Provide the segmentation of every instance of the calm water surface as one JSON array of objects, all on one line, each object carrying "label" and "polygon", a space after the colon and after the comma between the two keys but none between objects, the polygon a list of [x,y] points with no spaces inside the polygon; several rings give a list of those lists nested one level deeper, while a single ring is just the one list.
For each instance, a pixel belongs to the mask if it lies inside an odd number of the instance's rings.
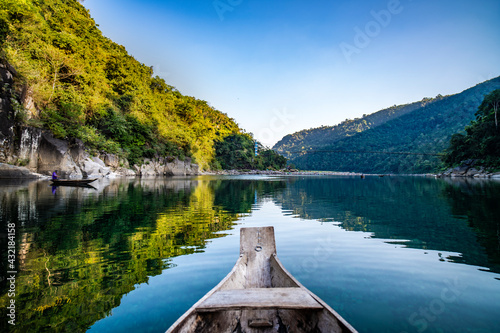
[{"label": "calm water surface", "polygon": [[[20,184],[5,181],[0,184],[0,208],[2,268],[0,287],[0,332],[163,332],[184,312],[228,273],[238,258],[240,227],[273,225],[275,229],[278,255],[285,266],[296,278],[330,305],[361,332],[500,332],[500,183],[491,181],[459,181],[405,177],[368,177],[364,179],[327,177],[203,177],[191,178],[101,180],[92,188],[52,187],[45,181]],[[7,225],[10,221],[16,223],[16,326],[8,325],[6,307],[10,300],[5,272],[9,271]]]}]

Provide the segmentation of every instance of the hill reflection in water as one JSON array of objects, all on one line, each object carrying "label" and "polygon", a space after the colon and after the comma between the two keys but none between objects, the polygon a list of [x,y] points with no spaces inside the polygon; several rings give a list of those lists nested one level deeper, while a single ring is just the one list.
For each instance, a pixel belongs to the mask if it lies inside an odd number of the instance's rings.
[{"label": "hill reflection in water", "polygon": [[[239,250],[237,228],[249,225],[275,225],[280,258],[295,276],[360,329],[377,326],[382,330],[393,332],[420,328],[408,321],[408,316],[442,289],[439,285],[454,269],[435,266],[432,260],[405,263],[420,256],[409,256],[411,249],[428,252],[444,263],[472,265],[491,272],[500,273],[499,215],[500,184],[490,181],[466,181],[403,177],[368,177],[364,179],[343,177],[196,177],[192,178],[99,180],[95,189],[63,187],[52,189],[47,181],[23,183],[4,182],[0,190],[1,224],[16,220],[17,268],[17,324],[10,332],[40,331],[96,331],[163,331],[195,301],[216,284],[232,267]],[[461,314],[458,309],[455,315],[442,322],[435,321],[435,329],[457,327]],[[5,317],[5,308],[8,301],[6,280],[2,280],[0,296],[1,315]],[[375,312],[374,304],[378,304],[380,319],[366,316],[367,311]],[[482,299],[489,293],[477,296],[481,291],[470,287],[472,294]],[[2,252],[2,269],[7,267],[7,254]],[[0,247],[7,248],[7,238],[1,237]],[[485,318],[488,328],[495,323],[491,318]],[[398,290],[384,288],[397,282]],[[457,303],[447,307],[459,309],[463,304]],[[5,332],[7,322],[1,321],[0,328]],[[377,241],[397,247],[381,247]],[[471,281],[488,277],[470,277]]]}]

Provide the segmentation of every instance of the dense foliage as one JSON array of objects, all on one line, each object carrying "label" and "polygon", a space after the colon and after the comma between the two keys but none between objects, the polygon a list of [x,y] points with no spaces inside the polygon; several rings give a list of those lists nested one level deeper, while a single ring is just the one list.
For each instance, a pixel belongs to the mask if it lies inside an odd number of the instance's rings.
[{"label": "dense foliage", "polygon": [[438,99],[425,98],[422,101],[405,105],[393,106],[368,115],[363,115],[363,118],[348,119],[335,126],[324,126],[317,128],[306,129],[284,137],[272,148],[288,157],[297,151],[305,151],[320,148],[324,146],[335,142],[344,138],[349,137],[378,126],[390,120],[394,119],[421,107]]},{"label": "dense foliage", "polygon": [[474,159],[478,160],[478,165],[482,165],[486,167],[500,168],[500,130],[499,125],[500,99],[500,88],[487,95],[479,107],[476,113],[476,119],[472,121],[470,125],[465,128],[465,133],[458,133],[453,135],[450,141],[450,145],[447,150],[443,160],[448,167],[454,166],[465,160]]},{"label": "dense foliage", "polygon": [[257,169],[261,170],[268,169],[273,169],[275,170],[285,168],[287,159],[270,149],[265,149],[262,145],[258,144],[258,155],[255,157],[255,142],[249,134],[244,133],[242,134],[235,134],[228,136],[222,140],[215,143],[216,155],[212,169]]},{"label": "dense foliage", "polygon": [[[343,124],[343,134],[334,141],[321,141],[321,136],[316,136],[317,142],[313,145],[309,145],[308,137],[305,136],[303,148],[296,147],[295,151],[302,151],[292,155],[291,162],[301,169],[317,170],[354,171],[368,173],[424,173],[438,171],[442,166],[439,156],[431,155],[440,153],[446,148],[452,135],[461,130],[473,119],[474,115],[485,96],[492,91],[500,88],[500,77],[477,85],[458,94],[444,97],[440,96],[432,100],[423,100],[421,106],[407,113],[393,117],[377,126],[356,133],[352,131],[348,132]],[[327,129],[318,129],[319,134]],[[359,124],[364,118],[356,120]],[[280,147],[273,147],[280,152]],[[336,131],[337,127],[330,130]]]},{"label": "dense foliage", "polygon": [[140,63],[127,53],[124,47],[103,36],[88,11],[76,0],[1,0],[0,5],[0,56],[11,64],[18,72],[16,84],[20,87],[29,87],[27,95],[18,97],[33,98],[35,107],[20,118],[29,125],[48,128],[59,138],[77,138],[83,140],[87,147],[95,152],[104,151],[117,154],[135,163],[145,157],[173,155],[181,157],[192,156],[201,168],[206,168],[213,159],[214,141],[241,131],[234,120],[210,106],[204,101],[183,95],[158,76],[154,76],[152,67]]}]

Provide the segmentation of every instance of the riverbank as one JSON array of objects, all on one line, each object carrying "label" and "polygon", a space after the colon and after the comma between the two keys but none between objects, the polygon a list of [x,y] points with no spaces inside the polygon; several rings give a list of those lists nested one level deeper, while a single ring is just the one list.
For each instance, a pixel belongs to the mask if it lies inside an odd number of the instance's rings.
[{"label": "riverbank", "polygon": [[54,170],[58,170],[59,177],[65,179],[102,178],[137,177],[185,176],[199,175],[198,165],[191,163],[190,158],[183,161],[176,158],[166,159],[151,159],[145,160],[143,164],[139,166],[135,165],[131,168],[113,164],[109,154],[104,158],[86,156],[83,160],[76,163],[71,159],[69,164],[67,159],[61,159],[61,162],[54,163],[51,168],[40,172],[36,169],[0,162],[0,179],[49,179]]},{"label": "riverbank", "polygon": [[[249,175],[282,176],[289,175],[302,176],[336,176],[371,177],[402,176],[394,174],[367,174],[351,172],[319,171],[289,170],[232,170],[204,171],[198,170],[196,165],[193,166],[190,162],[184,163],[178,160],[174,160],[164,165],[159,161],[148,161],[140,167],[135,166],[131,169],[121,167],[115,168],[106,164],[98,158],[93,158],[93,161],[101,167],[95,172],[86,173],[90,176],[99,178],[136,177],[170,176],[209,175],[224,175],[228,176]],[[17,166],[4,163],[0,163],[0,178],[9,179],[38,179],[51,178],[48,174],[35,173],[24,167]],[[82,178],[82,174],[72,174],[70,178]],[[407,175],[405,176],[432,176],[434,175]],[[169,173],[164,171],[168,169]]]},{"label": "riverbank", "polygon": [[368,177],[380,177],[403,176],[411,176],[430,177],[434,177],[434,174],[371,174],[352,172],[321,171],[297,170],[219,170],[217,171],[200,171],[199,174],[202,175],[228,175],[232,176],[241,175],[266,175],[273,176],[293,175],[316,176],[339,176]]},{"label": "riverbank", "polygon": [[500,172],[495,170],[488,169],[483,166],[478,166],[477,164],[478,160],[474,160],[470,160],[462,161],[461,165],[447,170],[439,175],[439,177],[450,177],[454,178],[458,177],[467,178],[495,178],[500,179]]},{"label": "riverbank", "polygon": [[[482,167],[475,167],[469,164],[465,164],[455,168],[449,169],[442,173],[436,174],[370,174],[351,172],[319,171],[295,170],[225,170],[209,171],[198,170],[196,165],[190,163],[190,161],[184,162],[173,158],[171,162],[148,160],[141,167],[135,166],[131,169],[122,167],[117,167],[107,164],[99,158],[93,158],[94,162],[100,166],[95,172],[88,172],[89,176],[100,178],[139,177],[178,176],[215,175],[229,176],[248,175],[281,176],[332,176],[369,177],[391,177],[402,176],[448,178],[479,178],[484,179],[493,178],[500,179],[500,172],[489,171]],[[0,179],[47,179],[51,177],[47,174],[36,173],[27,168],[4,163],[0,163]],[[82,174],[79,174],[80,177],[73,175],[67,178],[82,178]]]},{"label": "riverbank", "polygon": [[292,171],[286,170],[218,170],[216,171],[200,171],[199,174],[202,175],[277,175],[275,176],[284,175],[328,175],[351,176],[362,176],[358,173],[348,172],[318,171],[300,171],[296,170]]}]

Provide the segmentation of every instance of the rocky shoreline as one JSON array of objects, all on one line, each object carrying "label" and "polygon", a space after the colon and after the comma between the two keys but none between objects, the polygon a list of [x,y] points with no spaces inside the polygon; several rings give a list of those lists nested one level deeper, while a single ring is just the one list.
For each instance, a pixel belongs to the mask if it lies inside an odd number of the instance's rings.
[{"label": "rocky shoreline", "polygon": [[[224,176],[240,176],[245,175],[252,176],[256,175],[271,176],[342,176],[359,177],[363,178],[368,177],[385,177],[408,176],[419,177],[452,178],[500,179],[500,172],[490,172],[481,167],[465,166],[456,167],[439,174],[367,174],[350,172],[283,170],[221,170],[213,171],[198,170],[198,166],[187,161],[183,162],[174,158],[168,159],[153,159],[145,161],[145,164],[131,168],[117,167],[109,161],[114,159],[109,155],[102,159],[98,157],[90,157],[91,162],[85,163],[86,168],[71,174],[66,174],[66,178],[74,179],[79,178],[103,178],[136,177],[187,176],[203,175]],[[34,172],[26,167],[17,166],[0,162],[0,179],[47,179],[51,177],[49,173],[40,173]],[[91,167],[95,164],[99,165],[96,169]]]},{"label": "rocky shoreline", "polygon": [[58,170],[58,175],[62,178],[73,179],[130,176],[134,177],[161,176],[182,176],[198,174],[198,165],[192,163],[190,157],[183,160],[173,157],[145,159],[141,165],[130,166],[127,160],[120,158],[116,155],[104,153],[97,156],[91,156],[86,150],[82,142],[78,140],[71,142],[54,138],[49,132],[34,127],[23,127],[17,141],[14,136],[0,139],[0,178],[42,178],[50,176],[54,170]]},{"label": "rocky shoreline", "polygon": [[[98,156],[90,156],[85,150],[82,143],[70,144],[66,141],[55,139],[49,134],[37,129],[30,129],[22,134],[20,149],[10,151],[18,154],[12,154],[7,159],[5,146],[0,145],[0,168],[0,179],[40,179],[49,178],[53,170],[58,170],[59,177],[69,179],[92,178],[143,177],[174,176],[215,175],[229,176],[250,175],[279,176],[334,176],[369,177],[410,176],[445,178],[461,178],[500,179],[500,172],[494,172],[481,166],[477,166],[477,160],[467,160],[457,167],[449,169],[439,174],[367,174],[351,172],[284,170],[229,170],[207,171],[199,170],[198,165],[192,163],[189,158],[182,161],[174,157],[145,159],[143,164],[130,167],[127,161],[112,154],[102,154]],[[13,164],[21,159],[27,160],[25,167]]]},{"label": "rocky shoreline", "polygon": [[493,178],[500,179],[500,172],[496,171],[492,171],[482,166],[477,165],[479,161],[471,159],[462,162],[461,165],[454,168],[449,169],[442,173],[438,175],[438,177],[465,178]]}]

